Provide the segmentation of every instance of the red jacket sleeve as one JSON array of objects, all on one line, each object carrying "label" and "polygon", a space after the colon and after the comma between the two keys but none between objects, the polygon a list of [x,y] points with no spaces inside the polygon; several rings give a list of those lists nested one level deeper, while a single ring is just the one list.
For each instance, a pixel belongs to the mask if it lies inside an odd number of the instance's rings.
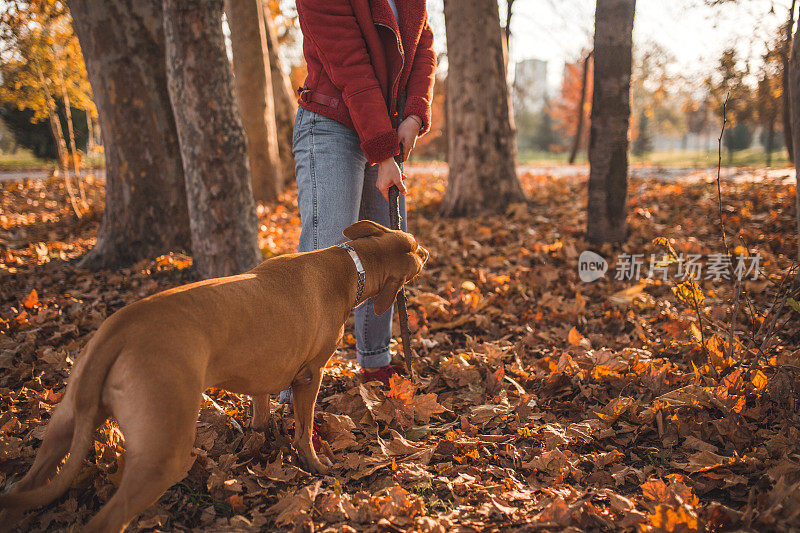
[{"label": "red jacket sleeve", "polygon": [[303,37],[311,40],[323,64],[325,71],[334,85],[341,90],[363,150],[370,163],[376,163],[400,154],[399,139],[392,125],[379,83],[375,75],[362,34],[349,0],[297,0],[296,4]]},{"label": "red jacket sleeve", "polygon": [[421,118],[423,123],[420,132],[420,136],[430,130],[431,108],[436,67],[436,55],[433,49],[433,34],[429,25],[426,20],[417,46],[406,88],[407,99],[403,114],[405,118],[411,115],[416,115]]}]

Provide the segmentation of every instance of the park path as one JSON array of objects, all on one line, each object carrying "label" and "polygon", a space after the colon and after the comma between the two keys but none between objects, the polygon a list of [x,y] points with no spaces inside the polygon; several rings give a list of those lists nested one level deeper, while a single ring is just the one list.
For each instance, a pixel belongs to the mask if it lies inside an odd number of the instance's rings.
[{"label": "park path", "polygon": [[[667,182],[696,182],[716,178],[717,167],[700,168],[656,167],[635,166],[630,169],[629,174],[632,178],[655,180]],[[795,179],[795,170],[790,168],[759,168],[734,167],[721,169],[720,175],[722,179],[739,182],[782,181],[793,183]],[[554,178],[572,178],[584,176],[588,176],[589,170],[588,165],[571,165],[550,166],[518,165],[518,174],[528,173],[548,175]],[[445,175],[449,169],[446,164],[419,164],[406,165],[406,173],[412,176],[416,174],[429,173],[437,175]]]},{"label": "park path", "polygon": [[[32,179],[41,180],[50,178],[52,175],[52,170],[14,170],[12,171],[4,170],[0,172],[0,182],[5,181],[11,181],[27,179]],[[105,179],[105,169],[89,170],[82,170],[83,175],[92,174],[99,179]]]},{"label": "park path", "polygon": [[[667,182],[696,182],[716,177],[716,168],[637,167],[632,167],[629,174],[635,178],[657,180]],[[778,181],[795,182],[795,170],[788,168],[780,169],[722,168],[721,175],[722,179],[740,182]],[[589,167],[584,165],[568,166],[569,165],[551,166],[519,165],[517,171],[521,174],[531,173],[548,175],[555,178],[573,178],[588,175]],[[0,182],[28,179],[47,179],[52,174],[48,170],[15,170],[13,171],[0,171]],[[436,164],[414,163],[406,166],[406,173],[410,176],[426,173],[437,175],[446,175],[448,168],[446,164]],[[105,179],[105,170],[99,169],[92,171],[85,171],[101,179]]]}]

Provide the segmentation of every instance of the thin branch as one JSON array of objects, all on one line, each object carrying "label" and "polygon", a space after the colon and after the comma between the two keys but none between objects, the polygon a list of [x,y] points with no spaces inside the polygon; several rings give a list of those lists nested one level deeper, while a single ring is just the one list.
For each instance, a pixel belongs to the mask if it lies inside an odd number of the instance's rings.
[{"label": "thin branch", "polygon": [[730,95],[728,93],[722,106],[722,124],[720,134],[718,140],[718,161],[716,182],[717,186],[719,218],[721,228],[723,244],[727,254],[730,255],[727,243],[722,204],[721,187],[721,171],[722,149],[722,142],[725,130],[727,119],[727,109],[728,99]]}]

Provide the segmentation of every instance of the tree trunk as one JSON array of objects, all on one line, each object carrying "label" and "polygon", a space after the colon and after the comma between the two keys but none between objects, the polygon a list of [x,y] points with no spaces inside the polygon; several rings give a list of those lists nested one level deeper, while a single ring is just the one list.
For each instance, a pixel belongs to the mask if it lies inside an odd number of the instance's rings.
[{"label": "tree trunk", "polygon": [[84,109],[85,114],[87,123],[87,137],[86,150],[87,156],[93,153],[95,149],[94,136],[95,135],[94,128],[94,121],[91,115],[90,110]]},{"label": "tree trunk", "polygon": [[76,181],[78,185],[81,202],[84,208],[88,208],[87,201],[87,197],[80,170],[81,161],[77,149],[75,140],[74,127],[71,110],[71,105],[63,73],[59,70],[59,76],[60,86],[62,93],[62,100],[65,110],[65,114],[67,126],[70,151],[70,157],[73,168]]},{"label": "tree trunk", "polygon": [[257,240],[257,220],[251,185],[245,137],[234,93],[232,74],[226,53],[221,24],[223,0],[207,0],[203,2],[185,2],[181,0],[164,0],[164,28],[168,85],[182,155],[191,228],[194,268],[202,277],[215,277],[240,273],[255,266],[261,258]]},{"label": "tree trunk", "polygon": [[[510,50],[510,44],[511,30],[510,25],[512,20],[513,10],[513,5],[515,0],[507,0],[506,5],[507,8],[506,13],[504,32],[505,49],[506,51]],[[507,70],[508,64],[508,57],[506,54],[506,60],[505,64]]]},{"label": "tree trunk", "polygon": [[[791,117],[791,126],[794,139],[800,139],[800,28],[794,37],[789,64],[789,90]],[[794,159],[796,171],[796,179],[797,183],[796,192],[796,211],[798,235],[798,260],[800,260],[800,168],[797,167],[800,162],[800,143],[795,143],[794,148]]]},{"label": "tree trunk", "polygon": [[225,7],[230,28],[236,91],[243,126],[245,130],[253,193],[256,201],[275,202],[283,188],[284,181],[281,174],[271,76],[268,60],[267,40],[261,0],[225,0]]},{"label": "tree trunk", "polygon": [[276,30],[270,13],[265,7],[264,17],[270,65],[278,143],[278,152],[281,162],[282,176],[286,184],[294,181],[293,135],[294,121],[297,110],[297,101],[288,76],[284,70],[279,54],[279,45]]},{"label": "tree trunk", "polygon": [[[507,9],[505,22],[505,26],[502,30],[502,50],[504,61],[504,76],[507,81],[509,77],[510,45],[511,30],[510,25],[512,20],[514,0],[507,0]],[[511,129],[511,135],[516,143],[517,133],[515,118],[514,104],[511,90],[507,87],[509,124]],[[514,149],[516,152],[516,145]]]},{"label": "tree trunk", "polygon": [[[503,59],[503,66],[504,70],[503,74],[506,81],[507,88],[506,89],[508,112],[508,117],[511,134],[514,144],[516,141],[516,130],[515,115],[512,95],[512,91],[507,82],[509,78],[508,73],[509,55],[508,42],[505,38],[501,40]],[[515,144],[514,150],[516,153],[516,144]]]},{"label": "tree trunk", "polygon": [[626,218],[628,159],[628,134],[630,115],[630,83],[632,63],[632,33],[635,9],[635,0],[597,0],[595,21],[594,56],[594,82],[589,149],[590,173],[588,191],[587,238],[591,243],[616,242],[624,241],[627,235]]},{"label": "tree trunk", "polygon": [[45,102],[45,106],[48,112],[48,121],[50,129],[56,144],[59,161],[59,168],[62,172],[66,191],[73,210],[79,219],[82,215],[85,207],[78,205],[77,199],[71,183],[68,167],[68,155],[61,125],[54,100],[48,86],[48,82],[44,75],[42,68],[38,60],[34,59],[39,80]]},{"label": "tree trunk", "polygon": [[80,42],[99,117],[106,162],[106,191],[105,210],[95,246],[83,260],[82,265],[99,268],[120,266],[175,250],[190,251],[189,221],[183,172],[177,136],[166,84],[161,0],[70,0],[69,5],[74,21],[75,30]]},{"label": "tree trunk", "polygon": [[793,49],[792,37],[796,0],[792,0],[784,32],[785,32],[783,47],[781,51],[782,68],[782,86],[783,90],[782,99],[782,113],[784,137],[786,147],[789,160],[793,163],[797,160],[794,158],[793,137],[794,139],[793,131],[790,98],[790,53]]},{"label": "tree trunk", "polygon": [[568,161],[570,165],[574,164],[580,147],[580,142],[582,137],[584,125],[584,107],[586,102],[589,64],[593,54],[591,50],[587,55],[583,62],[581,93],[577,110],[577,122],[576,131]]},{"label": "tree trunk", "polygon": [[447,115],[449,177],[441,212],[450,216],[465,216],[487,211],[501,212],[511,203],[524,201],[524,195],[516,174],[514,142],[509,119],[508,93],[502,48],[502,39],[497,0],[445,0],[444,5],[449,65],[448,76]]},{"label": "tree trunk", "polygon": [[771,168],[772,164],[772,154],[774,150],[775,124],[776,120],[773,115],[769,120],[767,127],[766,152],[766,166]]}]

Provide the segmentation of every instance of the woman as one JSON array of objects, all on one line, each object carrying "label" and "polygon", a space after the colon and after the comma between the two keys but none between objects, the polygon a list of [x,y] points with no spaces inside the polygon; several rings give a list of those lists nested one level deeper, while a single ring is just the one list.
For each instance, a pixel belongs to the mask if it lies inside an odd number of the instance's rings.
[{"label": "woman", "polygon": [[[303,50],[309,73],[304,84],[298,91],[300,95],[293,140],[302,228],[299,250],[307,251],[328,247],[343,242],[342,230],[362,218],[389,226],[388,189],[395,184],[404,195],[403,178],[393,157],[400,153],[401,142],[407,157],[419,136],[428,131],[436,59],[432,47],[433,35],[427,21],[425,0],[297,0],[297,10],[304,39]],[[390,348],[392,309],[376,317],[371,300],[355,309],[356,343],[358,362],[362,366],[364,379],[387,381],[393,371]],[[401,214],[405,220],[405,198],[400,196]]]}]

